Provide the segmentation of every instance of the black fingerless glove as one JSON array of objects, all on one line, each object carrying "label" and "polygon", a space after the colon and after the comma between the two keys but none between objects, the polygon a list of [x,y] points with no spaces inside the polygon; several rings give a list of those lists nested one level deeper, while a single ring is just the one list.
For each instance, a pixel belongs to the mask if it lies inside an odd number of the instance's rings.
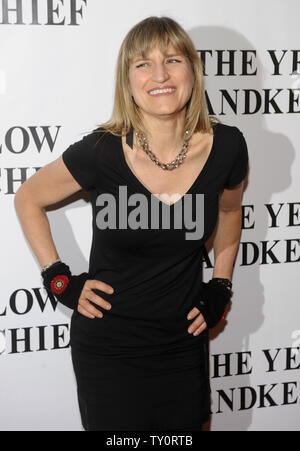
[{"label": "black fingerless glove", "polygon": [[88,273],[85,272],[79,275],[72,275],[69,266],[62,262],[56,262],[45,270],[41,272],[44,286],[49,295],[50,294],[54,295],[59,302],[73,310],[77,308],[80,295],[86,280],[90,278]]},{"label": "black fingerless glove", "polygon": [[223,284],[212,279],[208,282],[202,282],[203,286],[202,290],[200,294],[199,305],[199,309],[204,318],[207,325],[208,329],[213,328],[222,318],[224,314],[226,307],[230,300],[231,295],[231,291]]}]

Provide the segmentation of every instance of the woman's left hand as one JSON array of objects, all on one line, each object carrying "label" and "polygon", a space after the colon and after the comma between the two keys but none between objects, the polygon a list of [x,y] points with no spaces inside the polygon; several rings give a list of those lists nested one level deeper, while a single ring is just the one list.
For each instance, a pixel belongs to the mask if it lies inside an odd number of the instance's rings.
[{"label": "woman's left hand", "polygon": [[200,334],[202,332],[207,328],[209,329],[214,327],[225,317],[227,304],[229,303],[232,292],[222,283],[221,283],[214,278],[206,282],[202,282],[201,289],[199,292],[199,300],[198,300],[200,311],[196,306],[191,310],[187,316],[187,319],[194,319],[193,323],[188,327],[188,331],[196,335]]},{"label": "woman's left hand", "polygon": [[187,317],[190,320],[194,319],[194,321],[190,325],[187,331],[195,336],[196,336],[200,334],[202,332],[207,328],[207,325],[202,314],[201,314],[199,309],[195,306],[189,313]]}]

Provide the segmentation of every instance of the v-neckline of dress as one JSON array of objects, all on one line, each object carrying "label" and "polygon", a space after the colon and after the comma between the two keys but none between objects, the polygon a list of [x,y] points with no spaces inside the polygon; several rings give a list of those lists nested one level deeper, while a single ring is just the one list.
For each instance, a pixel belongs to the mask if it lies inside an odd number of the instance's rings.
[{"label": "v-neckline of dress", "polygon": [[178,203],[184,200],[185,196],[192,193],[194,189],[198,183],[204,176],[207,171],[209,164],[212,159],[215,152],[216,144],[216,133],[219,123],[218,123],[213,126],[213,140],[209,154],[201,170],[196,178],[186,193],[173,203],[169,204],[163,201],[155,194],[149,191],[146,187],[133,172],[129,166],[126,160],[123,148],[122,141],[122,137],[119,137],[119,141],[120,147],[119,145],[121,156],[121,161],[127,173],[131,180],[143,190],[148,196],[152,196],[159,200],[163,205],[167,206],[171,209],[173,207]]}]

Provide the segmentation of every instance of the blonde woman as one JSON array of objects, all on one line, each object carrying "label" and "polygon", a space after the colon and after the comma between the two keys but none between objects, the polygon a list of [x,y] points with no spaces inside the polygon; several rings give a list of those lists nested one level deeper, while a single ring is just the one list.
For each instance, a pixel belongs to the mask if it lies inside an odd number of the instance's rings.
[{"label": "blonde woman", "polygon": [[[210,413],[210,390],[208,364],[208,331],[222,319],[231,295],[233,265],[239,244],[241,229],[241,202],[248,161],[247,145],[242,132],[235,125],[226,125],[208,115],[203,82],[203,68],[195,47],[187,34],[177,22],[167,17],[149,17],[134,26],[128,33],[121,46],[117,61],[114,106],[110,121],[102,124],[66,149],[59,158],[44,167],[22,185],[15,197],[15,206],[25,234],[40,263],[43,283],[49,294],[72,309],[70,344],[78,391],[78,398],[83,427],[86,431],[115,430],[200,430]],[[93,237],[88,272],[76,276],[71,273],[72,262],[60,262],[44,208],[61,200],[82,189],[89,191],[93,210]],[[214,232],[214,266],[212,279],[206,283],[202,282],[203,245]]]}]

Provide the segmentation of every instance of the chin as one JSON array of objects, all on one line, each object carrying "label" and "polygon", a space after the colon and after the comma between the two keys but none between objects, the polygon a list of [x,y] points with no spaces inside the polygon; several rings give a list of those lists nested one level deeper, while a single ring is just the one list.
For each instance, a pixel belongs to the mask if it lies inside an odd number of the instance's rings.
[{"label": "chin", "polygon": [[150,110],[150,109],[148,110],[150,114],[173,114],[179,111],[179,108],[170,107],[168,106],[163,106],[162,104],[162,106],[155,109]]}]

